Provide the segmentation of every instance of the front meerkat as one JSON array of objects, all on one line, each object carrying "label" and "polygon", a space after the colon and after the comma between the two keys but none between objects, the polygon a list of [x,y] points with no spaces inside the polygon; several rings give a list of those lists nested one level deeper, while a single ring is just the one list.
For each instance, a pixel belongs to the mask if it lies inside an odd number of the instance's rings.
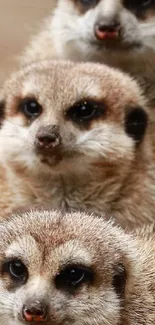
[{"label": "front meerkat", "polygon": [[45,203],[57,209],[80,209],[99,214],[107,213],[116,217],[116,221],[125,227],[129,224],[135,225],[154,220],[155,202],[155,176],[149,133],[148,115],[144,100],[136,83],[129,77],[116,70],[103,65],[91,64],[76,64],[67,62],[45,61],[30,66],[15,74],[5,85],[1,96],[2,100],[1,106],[0,155],[0,188],[1,192],[0,207],[4,213],[9,212],[21,206],[32,204]]},{"label": "front meerkat", "polygon": [[147,240],[145,236],[140,239],[134,235],[128,235],[118,228],[100,218],[78,213],[66,214],[55,211],[35,211],[31,211],[16,215],[0,223],[0,325],[16,325],[41,323],[45,325],[73,325],[91,325],[95,324],[102,325],[152,325],[155,321],[155,260],[154,256],[155,250],[155,236]]},{"label": "front meerkat", "polygon": [[111,66],[117,67],[127,72],[136,77],[148,98],[149,104],[152,109],[153,120],[155,118],[154,114],[155,98],[154,84],[155,76],[155,4],[155,0],[59,0],[55,10],[42,26],[40,31],[37,36],[32,38],[32,40],[26,49],[21,59],[22,64],[40,59],[50,58],[65,59],[76,61],[91,61],[105,63]]}]

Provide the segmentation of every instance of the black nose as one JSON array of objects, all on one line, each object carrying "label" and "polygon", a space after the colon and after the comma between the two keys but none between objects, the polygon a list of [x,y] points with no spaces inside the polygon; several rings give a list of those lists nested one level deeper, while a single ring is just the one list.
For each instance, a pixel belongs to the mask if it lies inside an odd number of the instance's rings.
[{"label": "black nose", "polygon": [[22,316],[25,321],[28,322],[41,322],[45,320],[47,316],[47,306],[44,304],[40,302],[36,301],[36,302],[28,304],[23,306],[22,312]]},{"label": "black nose", "polygon": [[95,24],[94,31],[95,35],[98,40],[113,39],[115,39],[119,37],[120,27],[120,23],[116,21],[109,21],[105,22],[99,22]]},{"label": "black nose", "polygon": [[60,144],[61,140],[60,134],[58,126],[52,125],[48,125],[48,126],[40,128],[40,129],[36,135],[36,138],[35,143],[37,148],[40,149],[51,149],[56,147]]}]

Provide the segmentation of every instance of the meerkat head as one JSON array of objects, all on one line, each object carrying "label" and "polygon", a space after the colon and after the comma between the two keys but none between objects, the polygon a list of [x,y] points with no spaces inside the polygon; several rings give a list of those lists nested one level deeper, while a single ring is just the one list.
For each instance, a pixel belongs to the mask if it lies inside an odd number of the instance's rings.
[{"label": "meerkat head", "polygon": [[48,172],[50,167],[51,172],[59,171],[66,172],[66,168],[76,171],[79,169],[85,172],[95,164],[118,166],[120,170],[122,165],[126,167],[132,160],[138,150],[142,147],[145,142],[145,133],[147,126],[148,117],[145,108],[145,103],[136,82],[124,74],[118,71],[103,65],[91,64],[77,64],[66,62],[46,61],[28,67],[14,75],[5,85],[2,94],[2,125],[0,135],[0,149],[3,153],[0,159],[10,159],[11,162],[16,161],[37,170],[37,166]]},{"label": "meerkat head", "polygon": [[116,50],[126,50],[126,56],[129,50],[133,51],[135,49],[141,47],[145,41],[152,46],[152,41],[154,40],[155,32],[154,22],[155,20],[155,0],[59,0],[58,5],[55,11],[51,26],[51,33],[54,37],[55,46],[60,57],[64,57],[77,60],[85,60],[104,61],[104,55],[108,50],[108,55],[115,54]]},{"label": "meerkat head", "polygon": [[[68,214],[65,215],[55,211],[30,211],[19,215],[13,216],[9,219],[1,223],[0,228],[1,235],[0,238],[0,325],[21,325],[27,323],[31,324],[41,323],[45,325],[73,325],[93,325],[94,323],[100,325],[115,325],[120,324],[120,319],[123,308],[123,304],[126,282],[131,272],[126,272],[126,265],[129,269],[130,262],[127,257],[125,250],[128,245],[123,245],[122,242],[124,234],[122,230],[115,228],[109,223],[99,218],[78,213]],[[129,244],[132,246],[132,239]]]}]

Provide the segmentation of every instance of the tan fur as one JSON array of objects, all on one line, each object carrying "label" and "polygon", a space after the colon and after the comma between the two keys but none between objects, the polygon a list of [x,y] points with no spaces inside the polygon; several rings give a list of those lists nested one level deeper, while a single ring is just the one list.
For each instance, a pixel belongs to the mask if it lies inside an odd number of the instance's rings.
[{"label": "tan fur", "polygon": [[[21,64],[26,64],[33,61],[34,62],[39,59],[53,58],[62,59],[68,59],[76,61],[91,61],[105,63],[111,66],[120,68],[122,70],[129,73],[137,79],[148,99],[149,105],[151,109],[153,121],[155,118],[154,114],[155,99],[154,84],[155,68],[154,70],[155,62],[155,8],[153,4],[141,10],[137,10],[137,8],[129,8],[124,5],[125,1],[117,0],[110,0],[88,1],[87,3],[81,0],[59,0],[56,9],[46,21],[42,25],[39,33],[32,40],[26,49],[21,59]],[[101,22],[105,25],[109,20],[112,24],[116,19],[120,24],[120,38],[113,40],[108,40],[98,41],[94,34],[94,27],[96,23]]]},{"label": "tan fur", "polygon": [[[22,307],[38,304],[43,305],[47,311],[45,320],[42,324],[47,325],[56,324],[69,325],[73,324],[78,325],[153,325],[155,320],[155,237],[146,240],[147,236],[137,237],[133,234],[126,234],[120,229],[100,218],[78,213],[66,214],[55,211],[32,210],[21,214],[15,215],[0,223],[0,310],[0,325],[24,325]],[[69,273],[63,278],[62,271],[76,268],[84,270],[83,280],[78,286],[73,285]],[[10,276],[10,265],[17,260],[23,263],[26,268],[24,273],[25,279],[21,276],[20,280]],[[91,278],[87,277],[91,273]]]},{"label": "tan fur", "polygon": [[[124,227],[138,225],[154,220],[155,202],[155,176],[149,132],[150,128],[149,123],[142,141],[138,143],[126,132],[125,125],[128,113],[139,107],[143,112],[147,112],[145,102],[137,85],[132,79],[118,71],[103,65],[87,64],[77,64],[65,62],[44,61],[26,68],[14,75],[5,85],[1,96],[5,102],[4,107],[4,119],[0,133],[0,208],[4,213],[11,212],[18,207],[40,203],[50,205],[54,208],[67,209],[79,209],[101,214],[107,213],[115,217],[117,222]],[[100,117],[92,120],[90,124],[76,123],[67,117],[68,110],[80,101],[87,101],[87,99],[97,101],[103,106],[103,111]],[[62,143],[52,151],[48,153],[37,154],[35,144],[37,134],[44,126],[45,130],[48,125],[56,126]],[[42,107],[43,111],[41,115],[32,121],[25,117],[20,107],[22,100],[28,97],[35,98]]]}]

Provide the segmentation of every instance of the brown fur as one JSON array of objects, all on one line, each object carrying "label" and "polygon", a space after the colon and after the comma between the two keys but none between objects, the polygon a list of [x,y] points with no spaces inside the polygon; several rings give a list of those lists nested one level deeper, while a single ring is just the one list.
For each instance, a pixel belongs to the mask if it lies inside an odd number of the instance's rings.
[{"label": "brown fur", "polygon": [[[58,324],[93,325],[94,323],[100,325],[153,325],[155,320],[155,237],[148,237],[146,228],[143,235],[127,234],[103,219],[78,213],[66,214],[57,211],[39,210],[31,210],[27,212],[14,215],[0,223],[0,310],[0,324],[19,325],[25,324],[22,311],[24,306],[30,306],[36,303],[45,306],[47,311],[46,317],[43,323],[45,325]],[[24,283],[16,278],[10,276],[10,266],[16,259],[25,265],[26,269],[23,275],[27,274]],[[84,270],[83,282],[73,286],[70,276],[61,277],[65,269],[74,269],[76,268]]]},{"label": "brown fur", "polygon": [[[141,113],[147,116],[147,108],[145,102],[137,85],[132,79],[118,71],[102,65],[88,64],[77,64],[66,62],[45,61],[28,67],[13,75],[11,79],[7,81],[1,94],[5,102],[5,117],[0,133],[0,207],[4,214],[10,212],[19,207],[40,203],[49,204],[52,208],[84,210],[102,215],[106,213],[116,219],[123,227],[139,225],[154,220],[155,202],[155,176],[150,135],[150,127],[149,123],[138,142],[125,130],[129,115],[139,109]],[[88,101],[91,99],[100,103],[100,114],[89,122],[74,122],[67,114],[76,103]],[[60,139],[60,144],[50,151],[37,151],[36,142],[38,133],[53,127],[57,128],[57,135]],[[26,117],[21,108],[22,100],[28,97],[37,100],[42,109],[41,115],[33,120]],[[137,123],[136,132],[141,132]],[[135,121],[130,121],[129,125],[134,125]]]}]

